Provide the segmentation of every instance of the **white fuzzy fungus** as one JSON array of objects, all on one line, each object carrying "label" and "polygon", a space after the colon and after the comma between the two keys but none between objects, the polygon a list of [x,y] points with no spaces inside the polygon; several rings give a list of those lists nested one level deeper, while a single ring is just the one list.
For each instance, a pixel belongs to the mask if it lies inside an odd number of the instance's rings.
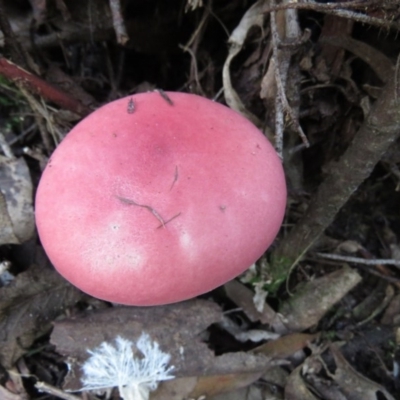
[{"label": "white fuzzy fungus", "polygon": [[175,377],[171,373],[175,367],[168,366],[170,359],[170,355],[160,350],[157,342],[151,340],[148,334],[142,333],[136,344],[136,348],[142,353],[142,357],[135,356],[132,350],[134,343],[119,336],[115,339],[115,346],[104,341],[100,346],[93,350],[88,350],[90,356],[86,362],[82,365],[83,374],[82,381],[84,386],[81,390],[93,390],[108,389],[114,387],[118,387],[120,395],[124,400],[149,400],[149,392],[156,389],[160,381],[173,379]]}]

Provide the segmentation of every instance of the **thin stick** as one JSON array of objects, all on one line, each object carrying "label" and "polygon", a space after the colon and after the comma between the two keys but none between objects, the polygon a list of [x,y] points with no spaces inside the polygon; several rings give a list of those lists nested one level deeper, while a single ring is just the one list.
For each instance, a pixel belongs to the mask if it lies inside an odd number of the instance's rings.
[{"label": "thin stick", "polygon": [[37,76],[36,76],[21,68],[5,58],[0,56],[0,75],[2,75],[9,80],[24,87],[31,92],[41,96],[47,100],[53,102],[62,108],[66,109],[75,113],[82,117],[88,115],[92,110],[81,103],[64,92],[56,88]]},{"label": "thin stick", "polygon": [[136,203],[135,201],[118,196],[116,196],[120,201],[124,203],[129,205],[133,205],[144,208],[148,210],[161,222],[161,226],[165,227],[165,222],[164,220],[156,210],[150,206],[142,204]]},{"label": "thin stick", "polygon": [[164,225],[160,225],[156,228],[158,229],[162,227],[166,227],[164,226],[173,220],[178,217],[183,213],[180,212],[178,213],[166,221],[165,221]]},{"label": "thin stick", "polygon": [[167,94],[164,90],[160,89],[156,89],[156,90],[160,95],[169,105],[173,106],[174,104],[170,97]]},{"label": "thin stick", "polygon": [[171,191],[178,179],[179,175],[178,170],[178,166],[175,166],[175,169],[174,178],[169,190],[170,191]]},{"label": "thin stick", "polygon": [[316,253],[317,256],[322,258],[353,263],[376,266],[374,265],[392,265],[400,268],[400,260],[390,259],[366,259],[358,257],[344,256],[336,254],[326,253]]},{"label": "thin stick", "polygon": [[121,6],[120,0],[109,0],[109,3],[111,11],[113,22],[114,29],[117,37],[117,42],[121,45],[125,45],[129,40],[129,36],[127,32],[124,20],[122,15]]},{"label": "thin stick", "polygon": [[35,384],[35,388],[39,390],[41,392],[47,393],[51,395],[55,396],[64,400],[82,400],[81,396],[76,396],[65,392],[62,390],[48,384],[44,382],[38,382]]},{"label": "thin stick", "polygon": [[358,22],[365,23],[376,26],[385,27],[388,29],[392,28],[399,30],[400,28],[400,24],[396,21],[392,21],[390,22],[382,18],[372,17],[361,13],[347,10],[350,8],[358,8],[365,9],[367,6],[381,3],[379,2],[375,2],[365,3],[364,1],[360,1],[333,3],[322,4],[313,2],[302,3],[294,2],[295,1],[289,3],[276,5],[271,7],[268,7],[263,10],[263,13],[270,13],[276,11],[288,9],[301,9],[312,10],[338,16],[344,18],[351,19]]}]

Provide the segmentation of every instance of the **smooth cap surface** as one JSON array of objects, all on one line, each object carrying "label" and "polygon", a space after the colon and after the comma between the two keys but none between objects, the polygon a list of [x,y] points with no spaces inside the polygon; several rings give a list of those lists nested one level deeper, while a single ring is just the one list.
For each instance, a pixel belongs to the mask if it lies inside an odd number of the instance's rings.
[{"label": "smooth cap surface", "polygon": [[66,137],[53,154],[41,178],[36,197],[36,220],[41,241],[48,256],[60,274],[83,291],[101,299],[129,305],[156,305],[181,301],[211,290],[240,274],[259,258],[273,241],[281,225],[286,205],[286,187],[281,163],[273,147],[257,128],[244,118],[227,107],[195,95],[167,92],[172,105],[156,91],[123,98],[103,106],[79,123]]}]

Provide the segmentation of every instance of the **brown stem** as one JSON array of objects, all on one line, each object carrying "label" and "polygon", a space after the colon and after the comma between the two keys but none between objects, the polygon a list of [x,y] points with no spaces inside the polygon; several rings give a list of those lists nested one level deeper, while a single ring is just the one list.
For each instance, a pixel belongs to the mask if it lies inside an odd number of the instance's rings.
[{"label": "brown stem", "polygon": [[0,74],[14,83],[22,85],[28,90],[33,93],[41,96],[47,100],[53,102],[62,108],[75,113],[82,117],[88,115],[92,110],[60,90],[56,88],[37,76],[32,74],[13,63],[4,57],[0,57]]}]

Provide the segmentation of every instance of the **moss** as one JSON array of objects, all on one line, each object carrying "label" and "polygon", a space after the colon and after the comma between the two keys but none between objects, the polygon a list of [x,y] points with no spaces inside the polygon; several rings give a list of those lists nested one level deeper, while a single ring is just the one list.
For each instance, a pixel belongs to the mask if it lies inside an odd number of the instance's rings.
[{"label": "moss", "polygon": [[269,282],[267,286],[269,293],[274,296],[280,287],[288,278],[293,261],[289,258],[284,256],[273,256],[270,263],[268,272],[270,284]]}]

